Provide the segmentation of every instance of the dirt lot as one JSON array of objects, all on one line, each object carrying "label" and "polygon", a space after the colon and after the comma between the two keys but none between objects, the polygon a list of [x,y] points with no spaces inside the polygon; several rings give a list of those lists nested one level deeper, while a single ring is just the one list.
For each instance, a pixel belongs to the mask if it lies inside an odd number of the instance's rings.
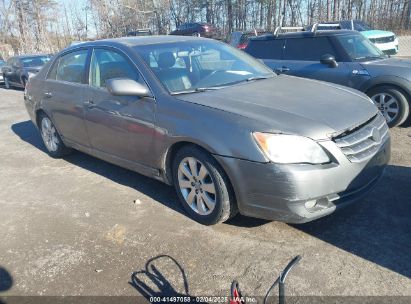
[{"label": "dirt lot", "polygon": [[[21,91],[0,89],[0,168],[0,268],[0,295],[160,295],[166,293],[217,296],[227,295],[231,280],[236,277],[242,286],[243,294],[262,296],[282,267],[297,253],[304,257],[289,278],[288,293],[294,295],[411,295],[411,129],[399,128],[392,130],[393,147],[391,163],[375,190],[360,204],[336,214],[309,224],[295,225],[238,217],[228,223],[211,227],[202,226],[189,219],[180,208],[172,188],[155,181],[80,153],[58,160],[47,157],[38,133],[25,112]],[[156,268],[149,270],[156,275],[144,272],[146,264],[153,257]],[[171,256],[184,270],[185,278],[171,259],[160,255]],[[132,276],[137,270],[142,272]]]}]

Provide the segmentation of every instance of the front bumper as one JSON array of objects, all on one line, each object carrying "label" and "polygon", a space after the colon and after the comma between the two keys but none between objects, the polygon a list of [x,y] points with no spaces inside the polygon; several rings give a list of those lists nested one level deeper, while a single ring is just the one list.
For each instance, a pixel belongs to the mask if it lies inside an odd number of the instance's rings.
[{"label": "front bumper", "polygon": [[387,54],[393,55],[397,54],[399,49],[399,45],[398,38],[394,40],[396,41],[385,43],[374,43],[376,47],[380,49],[383,52]]},{"label": "front bumper", "polygon": [[[342,207],[358,201],[371,190],[381,176],[390,158],[390,137],[379,148],[379,151],[370,159],[361,163],[351,163],[333,142],[327,143],[325,147],[336,158],[336,162],[324,165],[316,165],[296,164],[284,165],[269,163],[259,163],[219,156],[215,156],[228,174],[234,189],[240,213],[244,215],[271,220],[276,220],[291,223],[302,223],[311,221],[327,215]],[[314,199],[317,203],[315,207],[307,209],[305,203]]]}]

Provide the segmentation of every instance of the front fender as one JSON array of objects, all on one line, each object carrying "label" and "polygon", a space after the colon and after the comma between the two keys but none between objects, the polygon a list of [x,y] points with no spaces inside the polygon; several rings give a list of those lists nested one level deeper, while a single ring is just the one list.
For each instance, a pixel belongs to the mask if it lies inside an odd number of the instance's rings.
[{"label": "front fender", "polygon": [[172,98],[165,100],[159,100],[157,108],[157,124],[155,134],[155,154],[160,156],[161,162],[157,164],[159,168],[165,168],[165,160],[171,147],[179,143],[192,143],[203,148],[212,154],[259,162],[267,162],[267,160],[259,149],[252,136],[252,131],[264,129],[259,126],[259,122],[231,113],[200,105]]},{"label": "front fender", "polygon": [[372,78],[363,84],[359,89],[360,90],[364,92],[368,91],[372,88],[377,86],[386,85],[391,85],[396,86],[400,88],[406,92],[410,97],[411,95],[411,82],[404,78],[396,76],[380,76],[378,77]]}]

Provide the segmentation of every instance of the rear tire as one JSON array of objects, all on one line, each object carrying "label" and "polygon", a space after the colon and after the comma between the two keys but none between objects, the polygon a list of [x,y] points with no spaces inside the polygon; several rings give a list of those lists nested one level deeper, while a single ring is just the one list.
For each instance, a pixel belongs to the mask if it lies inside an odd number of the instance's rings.
[{"label": "rear tire", "polygon": [[383,86],[372,89],[367,93],[368,95],[376,105],[387,120],[387,123],[390,128],[403,124],[407,119],[409,115],[409,103],[407,99],[406,94],[399,89],[395,87],[387,85],[388,86]]},{"label": "rear tire", "polygon": [[4,84],[6,89],[11,89],[11,86],[7,77],[5,75],[4,78]]},{"label": "rear tire", "polygon": [[225,173],[214,158],[206,152],[194,146],[186,146],[179,150],[174,158],[172,167],[173,169],[173,182],[178,196],[183,207],[192,218],[198,222],[205,225],[212,225],[224,222],[236,215],[238,211],[231,185]]},{"label": "rear tire", "polygon": [[39,119],[39,127],[42,139],[45,146],[49,155],[54,158],[60,158],[69,154],[70,154],[73,150],[65,146],[62,140],[50,118],[44,113],[41,113]]}]

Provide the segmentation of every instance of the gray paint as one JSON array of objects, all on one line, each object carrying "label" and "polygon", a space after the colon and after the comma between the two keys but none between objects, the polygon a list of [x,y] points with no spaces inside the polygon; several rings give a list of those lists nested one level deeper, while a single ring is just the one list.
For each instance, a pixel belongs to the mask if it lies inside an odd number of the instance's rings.
[{"label": "gray paint", "polygon": [[[351,163],[333,142],[331,137],[363,124],[377,113],[377,109],[365,95],[347,88],[315,81],[286,76],[251,82],[214,91],[172,96],[164,88],[131,47],[138,44],[189,40],[202,38],[178,37],[153,37],[126,38],[81,44],[81,48],[107,47],[126,54],[140,72],[153,97],[115,96],[104,89],[93,88],[85,84],[70,84],[58,81],[44,80],[50,64],[31,80],[25,98],[25,104],[31,118],[35,122],[38,109],[44,111],[50,116],[67,145],[116,164],[171,184],[169,168],[167,163],[169,152],[173,145],[184,142],[194,143],[211,153],[226,171],[234,188],[240,212],[244,214],[293,222],[308,221],[335,211],[335,205],[330,203],[324,211],[308,214],[303,204],[308,199],[332,196],[343,191],[352,194],[352,188],[364,188],[380,176],[389,156],[389,140],[385,143],[371,160],[357,164]],[[324,165],[281,165],[270,163],[257,146],[250,134],[254,131],[290,133],[309,137],[317,140],[331,155],[332,163]],[[62,53],[80,48],[65,49]],[[354,194],[352,201],[361,196]],[[44,93],[52,93],[50,98]]]}]

